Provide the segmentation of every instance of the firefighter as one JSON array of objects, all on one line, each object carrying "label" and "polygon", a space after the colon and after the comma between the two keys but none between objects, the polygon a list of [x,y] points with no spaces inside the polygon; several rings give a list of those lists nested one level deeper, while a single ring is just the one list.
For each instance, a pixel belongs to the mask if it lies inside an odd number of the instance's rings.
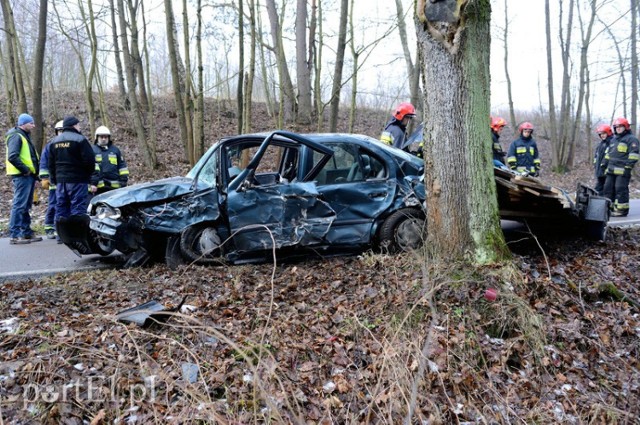
[{"label": "firefighter", "polygon": [[388,145],[402,149],[404,146],[406,138],[406,129],[409,122],[412,119],[416,116],[415,108],[411,103],[405,102],[401,102],[397,107],[390,121],[386,125],[381,135],[380,140]]},{"label": "firefighter", "polygon": [[507,124],[507,123],[503,118],[499,117],[491,117],[491,121],[490,125],[492,136],[492,149],[494,165],[499,167],[505,165],[505,154],[499,141],[500,136],[503,129]]},{"label": "firefighter", "polygon": [[599,195],[603,195],[604,184],[606,179],[605,168],[603,167],[604,157],[613,137],[613,132],[610,126],[606,124],[602,124],[596,127],[596,133],[600,139],[600,143],[596,148],[594,154],[594,167],[596,183],[595,189]]},{"label": "firefighter", "polygon": [[[48,191],[48,199],[47,210],[45,214],[44,225],[45,234],[48,239],[56,239],[55,224],[56,189],[56,185],[50,182],[50,176],[48,168],[48,162],[52,144],[53,138],[47,143],[44,149],[40,161],[40,170],[39,174],[41,181],[41,185],[43,189]],[[56,123],[54,128],[55,136],[59,135],[63,129],[63,121],[61,120]]]},{"label": "firefighter", "polygon": [[512,142],[509,149],[507,159],[508,164],[511,169],[521,173],[530,175],[535,177],[539,176],[541,165],[537,144],[532,137],[534,126],[529,122],[524,122],[517,128],[521,136]]},{"label": "firefighter", "polygon": [[618,118],[613,121],[612,126],[615,134],[605,154],[604,161],[604,165],[606,177],[604,185],[603,195],[611,200],[613,209],[610,216],[619,217],[627,216],[629,211],[629,184],[632,170],[640,157],[639,140],[631,133],[629,121],[625,118]]},{"label": "firefighter", "polygon": [[95,155],[96,169],[91,178],[90,193],[97,194],[127,186],[129,174],[127,164],[119,148],[114,145],[111,136],[110,130],[105,126],[101,126],[96,129],[94,139],[94,143],[92,147]]}]

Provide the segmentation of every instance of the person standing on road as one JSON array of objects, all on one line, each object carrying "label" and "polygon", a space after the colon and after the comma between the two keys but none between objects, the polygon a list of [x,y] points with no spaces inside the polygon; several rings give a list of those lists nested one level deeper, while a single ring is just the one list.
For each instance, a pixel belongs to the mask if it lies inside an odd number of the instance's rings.
[{"label": "person standing on road", "polygon": [[629,121],[625,118],[621,118],[614,119],[613,128],[615,134],[605,154],[603,165],[605,169],[606,176],[604,187],[603,195],[611,200],[613,209],[611,216],[616,217],[623,217],[628,215],[629,211],[629,186],[632,170],[640,157],[640,141],[631,133]]},{"label": "person standing on road", "polygon": [[507,124],[506,120],[500,117],[491,117],[491,121],[490,125],[492,136],[492,149],[494,166],[500,167],[505,165],[505,153],[503,150],[499,140],[502,131]]},{"label": "person standing on road", "polygon": [[101,126],[96,129],[93,146],[92,146],[95,157],[96,165],[95,171],[91,178],[90,192],[95,195],[114,189],[127,186],[129,174],[127,164],[119,148],[114,145],[111,136],[110,130],[105,126]]},{"label": "person standing on road", "polygon": [[66,116],[63,121],[63,131],[50,143],[52,144],[48,162],[51,182],[56,185],[56,202],[55,221],[57,227],[61,219],[77,216],[86,215],[89,199],[89,193],[88,189],[91,176],[95,169],[95,163],[93,151],[90,142],[80,132],[79,120],[73,116]]},{"label": "person standing on road", "polygon": [[509,149],[507,159],[508,164],[511,169],[521,173],[526,173],[537,178],[540,174],[541,162],[539,158],[539,153],[536,142],[532,137],[534,129],[533,125],[529,122],[524,122],[517,128],[521,136],[512,142]]},{"label": "person standing on road", "polygon": [[606,124],[601,124],[596,129],[597,134],[600,139],[600,143],[596,148],[594,154],[594,167],[596,183],[595,189],[599,195],[603,195],[604,186],[606,178],[605,169],[603,166],[603,162],[605,157],[606,151],[610,144],[613,137],[613,132],[610,126]]},{"label": "person standing on road", "polygon": [[10,244],[28,244],[32,242],[42,241],[42,237],[36,236],[31,227],[30,209],[33,203],[35,184],[38,179],[39,159],[37,152],[30,138],[30,132],[35,126],[33,118],[28,114],[24,113],[19,116],[16,127],[9,130],[5,136],[6,150],[6,174],[11,176],[13,187],[13,200],[9,224]]},{"label": "person standing on road", "polygon": [[56,186],[50,182],[50,176],[48,168],[48,163],[52,142],[56,136],[62,132],[63,128],[63,121],[61,120],[56,123],[54,128],[55,136],[47,144],[43,150],[40,162],[40,170],[39,175],[43,189],[48,190],[48,203],[44,221],[45,236],[49,239],[55,239],[56,235],[55,230],[55,217],[56,195]]},{"label": "person standing on road", "polygon": [[413,119],[416,115],[415,107],[411,103],[405,102],[401,102],[397,107],[390,121],[386,125],[381,135],[380,140],[386,144],[397,148],[402,149],[404,145],[407,136],[406,133],[407,126],[411,119]]}]

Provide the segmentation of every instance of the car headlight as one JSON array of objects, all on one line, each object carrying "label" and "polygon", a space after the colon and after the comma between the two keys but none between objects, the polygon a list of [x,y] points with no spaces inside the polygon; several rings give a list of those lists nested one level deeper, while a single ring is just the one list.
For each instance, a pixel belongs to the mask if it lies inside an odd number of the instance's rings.
[{"label": "car headlight", "polygon": [[113,208],[104,204],[100,204],[102,205],[97,206],[95,215],[98,219],[102,219],[109,218],[115,220],[121,218],[121,211],[117,208]]}]

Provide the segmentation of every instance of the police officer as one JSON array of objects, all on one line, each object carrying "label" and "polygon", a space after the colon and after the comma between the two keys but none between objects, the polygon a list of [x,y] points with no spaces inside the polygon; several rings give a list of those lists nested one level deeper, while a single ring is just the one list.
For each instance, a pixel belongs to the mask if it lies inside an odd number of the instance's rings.
[{"label": "police officer", "polygon": [[533,125],[529,122],[524,122],[517,128],[521,136],[512,142],[509,149],[507,159],[508,164],[511,169],[521,173],[525,173],[536,177],[539,176],[541,165],[537,144],[532,136],[534,129]]},{"label": "police officer", "polygon": [[613,127],[615,134],[605,154],[604,165],[606,176],[604,187],[603,195],[608,198],[613,202],[613,210],[610,216],[619,217],[627,216],[629,211],[629,184],[632,170],[639,158],[640,158],[639,141],[632,133],[630,129],[630,124],[626,118],[616,118],[613,123]]},{"label": "police officer", "polygon": [[48,162],[51,182],[56,185],[56,203],[55,220],[57,226],[61,219],[77,216],[86,215],[89,199],[88,188],[91,176],[95,169],[94,154],[91,145],[86,137],[81,134],[78,119],[73,116],[66,116],[63,121],[63,132],[53,140]]},{"label": "police officer", "polygon": [[110,130],[105,126],[101,126],[96,129],[94,139],[93,150],[95,157],[96,164],[95,171],[92,176],[90,190],[94,194],[99,194],[114,189],[127,186],[129,171],[125,160],[119,148],[114,145],[111,136]]},{"label": "police officer", "polygon": [[603,167],[604,157],[613,137],[613,132],[610,126],[606,124],[601,124],[596,129],[596,133],[600,139],[600,143],[596,148],[594,154],[594,168],[596,183],[595,189],[599,195],[603,195],[604,184],[606,179],[605,168]]},{"label": "police officer", "polygon": [[416,116],[415,108],[411,103],[405,102],[401,102],[397,107],[390,121],[386,125],[381,135],[380,140],[389,145],[402,149],[406,139],[406,129],[409,122],[412,119]]}]

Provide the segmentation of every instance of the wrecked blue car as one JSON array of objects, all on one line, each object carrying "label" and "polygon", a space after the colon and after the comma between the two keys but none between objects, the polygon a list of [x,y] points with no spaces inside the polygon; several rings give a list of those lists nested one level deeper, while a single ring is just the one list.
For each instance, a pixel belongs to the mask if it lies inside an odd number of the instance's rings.
[{"label": "wrecked blue car", "polygon": [[279,256],[309,253],[328,254],[379,247],[392,252],[412,250],[421,246],[425,233],[425,192],[422,179],[423,161],[403,151],[389,147],[368,136],[344,134],[314,134],[302,135],[284,131],[275,131],[269,134],[252,134],[225,138],[212,146],[185,177],[177,177],[126,187],[102,194],[92,199],[88,216],[76,216],[57,225],[64,243],[80,254],[108,254],[116,250],[128,255],[127,266],[141,265],[149,261],[164,261],[172,267],[185,263],[207,264],[225,262],[263,261],[272,258],[275,249]]}]

